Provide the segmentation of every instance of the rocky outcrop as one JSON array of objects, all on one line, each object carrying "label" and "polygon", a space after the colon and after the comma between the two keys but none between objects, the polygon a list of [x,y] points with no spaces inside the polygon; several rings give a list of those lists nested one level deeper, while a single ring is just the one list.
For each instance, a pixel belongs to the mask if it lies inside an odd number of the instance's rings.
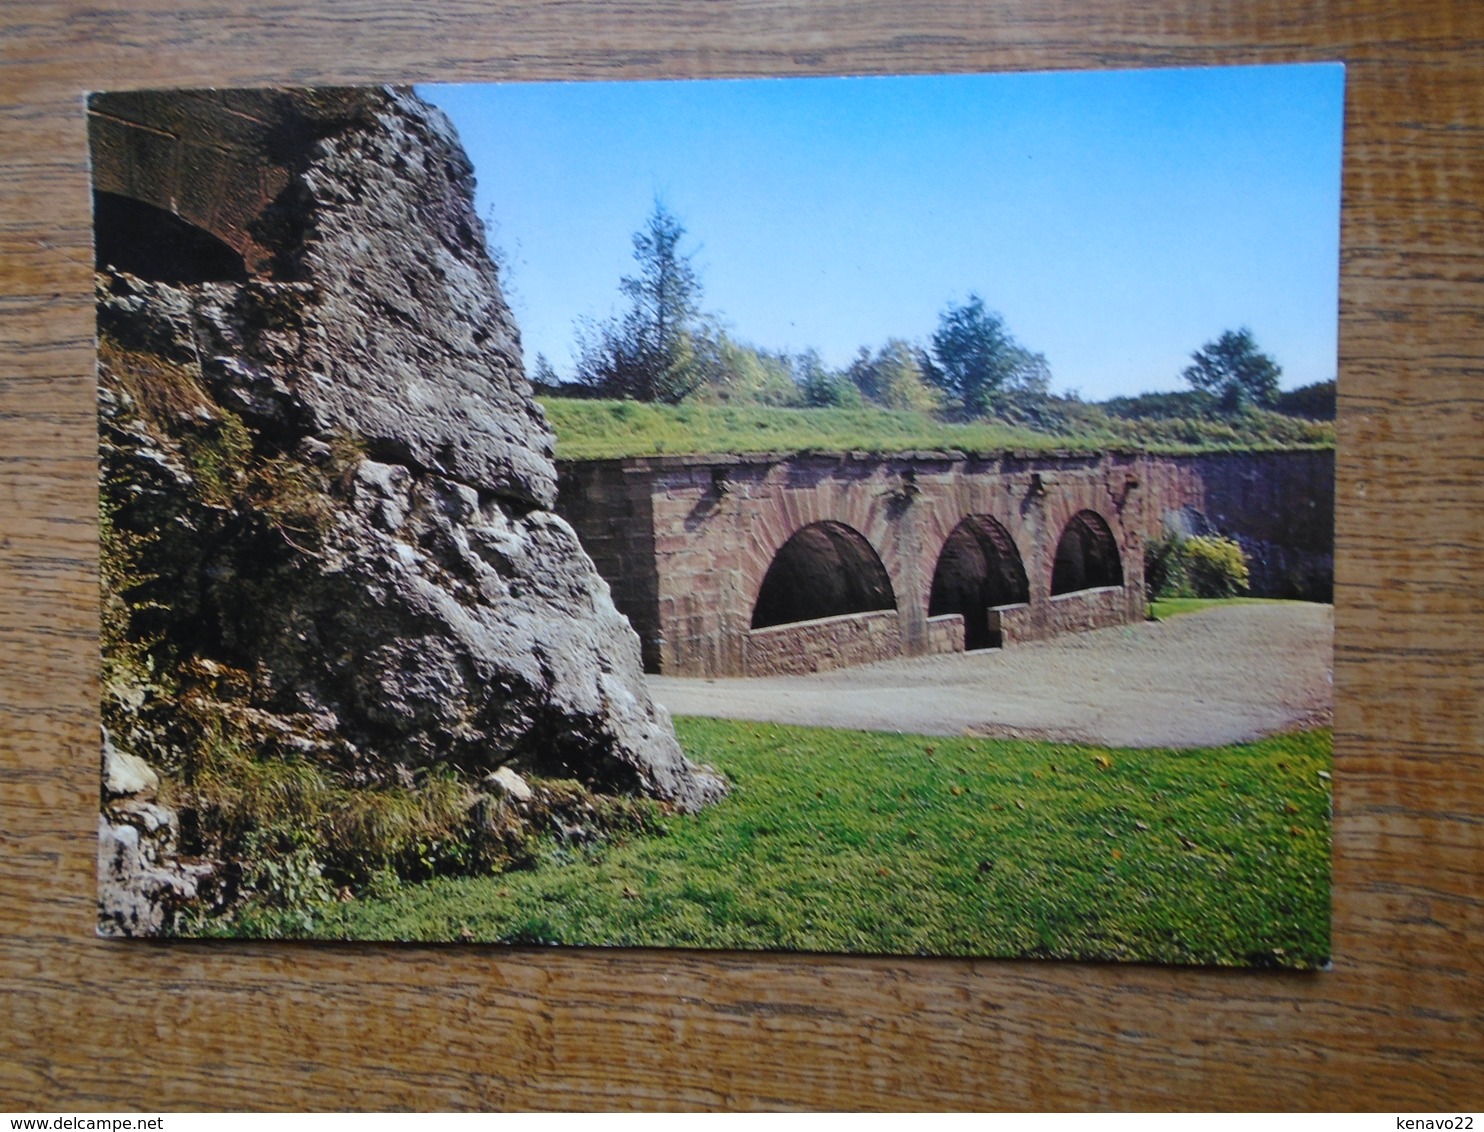
[{"label": "rocky outcrop", "polygon": [[155,935],[171,925],[175,913],[199,899],[214,870],[208,863],[181,861],[178,855],[179,815],[154,801],[160,778],[138,757],[118,750],[105,729],[102,739],[102,807],[98,824],[99,931],[112,935]]},{"label": "rocky outcrop", "polygon": [[[637,640],[568,525],[550,510],[556,494],[551,435],[522,375],[518,338],[472,209],[472,172],[444,117],[404,90],[378,89],[234,100],[231,113],[252,116],[284,186],[247,224],[259,267],[246,278],[209,279],[179,271],[180,256],[99,264],[100,422],[106,536],[125,559],[123,634],[169,660],[175,695],[191,703],[225,694],[202,672],[234,673],[230,709],[245,727],[361,783],[406,781],[426,768],[447,767],[476,778],[504,766],[580,779],[597,790],[638,792],[693,810],[725,793],[723,780],[683,758],[666,715],[645,692]],[[113,131],[139,107],[93,100]],[[97,149],[94,164],[123,160]]]}]

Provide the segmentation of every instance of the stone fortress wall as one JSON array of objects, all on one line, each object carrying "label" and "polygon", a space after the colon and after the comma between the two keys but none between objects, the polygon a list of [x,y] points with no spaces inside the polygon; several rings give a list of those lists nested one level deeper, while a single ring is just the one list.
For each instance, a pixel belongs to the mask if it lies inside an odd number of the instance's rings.
[{"label": "stone fortress wall", "polygon": [[[893,657],[1002,645],[1141,620],[1144,614],[1143,544],[1163,530],[1227,534],[1241,541],[1251,562],[1254,595],[1325,596],[1333,574],[1333,451],[1178,455],[1078,454],[971,456],[955,453],[674,456],[560,463],[559,511],[572,523],[641,639],[646,670],[676,675],[713,676],[810,672]],[[759,617],[771,601],[775,617]]]}]

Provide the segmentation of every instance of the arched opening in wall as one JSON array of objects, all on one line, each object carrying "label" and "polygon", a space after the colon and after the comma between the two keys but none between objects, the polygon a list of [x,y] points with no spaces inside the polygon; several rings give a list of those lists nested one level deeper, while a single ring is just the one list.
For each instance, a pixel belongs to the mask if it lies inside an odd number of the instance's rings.
[{"label": "arched opening in wall", "polygon": [[249,278],[243,257],[222,239],[164,209],[133,198],[98,190],[94,195],[95,266],[100,270],[111,268],[152,281],[170,284],[191,284],[214,281],[241,282]]},{"label": "arched opening in wall", "polygon": [[876,552],[860,533],[842,523],[827,521],[800,528],[777,552],[765,576],[756,601],[751,624],[753,629],[840,615],[897,608],[889,576]]},{"label": "arched opening in wall", "polygon": [[1123,573],[1116,539],[1104,518],[1092,510],[1084,510],[1073,516],[1064,529],[1057,547],[1053,568],[1051,592],[1053,596],[1085,589],[1123,585]]},{"label": "arched opening in wall", "polygon": [[1029,601],[1028,583],[1020,555],[1007,529],[988,516],[968,516],[959,523],[946,540],[937,560],[929,602],[929,617],[960,613],[964,622],[964,646],[966,650],[999,647],[1002,643],[1001,633],[991,624],[989,610]]}]

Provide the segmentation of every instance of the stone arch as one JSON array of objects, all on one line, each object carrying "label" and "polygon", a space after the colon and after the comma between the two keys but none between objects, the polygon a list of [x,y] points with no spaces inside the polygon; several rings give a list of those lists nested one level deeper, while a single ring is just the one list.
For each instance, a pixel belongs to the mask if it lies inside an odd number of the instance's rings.
[{"label": "stone arch", "polygon": [[1029,585],[1021,557],[1010,533],[997,520],[985,515],[970,515],[961,520],[944,541],[933,573],[928,609],[928,617],[960,613],[964,622],[964,646],[966,650],[995,647],[1001,643],[990,624],[989,609],[1029,602]]},{"label": "stone arch", "polygon": [[839,615],[896,609],[895,594],[884,564],[866,538],[852,527],[837,521],[822,521],[801,527],[779,548],[765,574],[753,608],[751,628],[757,629]]},{"label": "stone arch", "polygon": [[88,125],[94,190],[170,213],[193,231],[207,233],[242,257],[248,277],[271,277],[280,239],[289,235],[278,232],[265,246],[262,223],[266,209],[288,188],[321,122],[327,129],[357,95],[349,91],[321,90],[308,100],[301,91],[261,90],[135,91],[95,93],[88,98]]},{"label": "stone arch", "polygon": [[244,282],[248,276],[244,259],[238,251],[216,235],[153,203],[110,192],[96,191],[94,195],[95,265],[100,270],[112,268],[152,281],[171,284],[192,284],[214,281]]},{"label": "stone arch", "polygon": [[1107,521],[1095,510],[1082,510],[1073,515],[1064,528],[1056,549],[1052,572],[1051,591],[1052,596],[1088,589],[1123,585],[1123,570],[1117,541]]},{"label": "stone arch", "polygon": [[891,497],[882,490],[886,481],[877,479],[874,467],[855,461],[806,457],[733,472],[733,490],[727,494],[726,507],[737,506],[735,526],[716,532],[726,550],[737,547],[734,614],[745,627],[765,577],[783,546],[804,527],[828,523],[850,528],[862,537],[883,566],[895,597],[915,609],[915,591],[921,584],[911,582],[913,563],[905,560],[899,525],[891,511]]}]

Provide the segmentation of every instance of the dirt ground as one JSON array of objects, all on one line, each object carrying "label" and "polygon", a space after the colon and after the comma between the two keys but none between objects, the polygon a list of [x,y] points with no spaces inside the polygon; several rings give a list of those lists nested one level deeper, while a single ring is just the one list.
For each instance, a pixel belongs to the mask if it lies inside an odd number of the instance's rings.
[{"label": "dirt ground", "polygon": [[1289,603],[1224,607],[1146,623],[993,650],[897,660],[800,677],[694,679],[648,676],[654,698],[675,713],[845,728],[945,735],[965,734],[1057,739],[1117,746],[1199,746],[1224,744],[1330,721],[1333,695],[1332,662],[1333,608],[1326,605]]}]

